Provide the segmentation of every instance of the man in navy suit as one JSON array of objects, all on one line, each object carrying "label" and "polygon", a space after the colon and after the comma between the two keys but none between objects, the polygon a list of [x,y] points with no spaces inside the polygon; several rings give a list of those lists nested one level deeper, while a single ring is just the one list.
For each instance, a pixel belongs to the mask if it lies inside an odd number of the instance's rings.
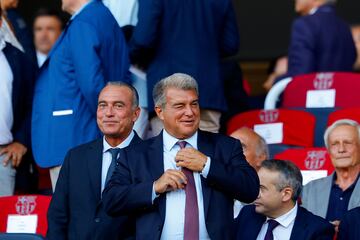
[{"label": "man in navy suit", "polygon": [[[27,161],[23,161],[30,144],[30,139],[29,123],[31,115],[32,96],[34,77],[35,79],[35,71],[36,66],[32,65],[25,55],[25,54],[10,44],[5,42],[3,34],[0,30],[0,74],[1,78],[0,91],[1,98],[0,105],[0,196],[8,195],[12,195],[14,191],[16,169],[22,162],[22,166]],[[0,8],[0,28],[2,24],[1,17],[2,13]]]},{"label": "man in navy suit", "polygon": [[302,176],[300,171],[291,161],[275,160],[264,160],[258,173],[260,181],[260,193],[254,204],[246,206],[242,209],[236,221],[237,231],[237,240],[245,239],[270,240],[274,239],[283,240],[307,240],[324,239],[333,240],[334,230],[332,225],[324,219],[314,215],[297,204],[297,200],[301,192],[302,186]]},{"label": "man in navy suit", "polygon": [[48,212],[48,230],[47,237],[50,239],[125,239],[132,236],[134,232],[135,223],[132,219],[125,216],[121,216],[113,218],[104,213],[101,194],[107,181],[110,177],[117,163],[118,151],[130,144],[135,144],[141,141],[137,134],[132,130],[134,123],[138,117],[140,110],[138,106],[139,99],[136,90],[131,86],[127,84],[119,82],[109,82],[107,86],[102,90],[99,96],[97,111],[97,122],[99,127],[104,135],[104,137],[94,141],[79,146],[70,150],[65,159]]},{"label": "man in navy suit", "polygon": [[62,8],[72,15],[71,19],[49,54],[47,59],[41,68],[35,87],[32,121],[32,145],[36,162],[41,167],[45,168],[49,167],[53,188],[56,182],[60,168],[66,153],[70,148],[94,139],[100,136],[94,117],[96,112],[97,98],[100,91],[109,79],[127,82],[129,64],[127,47],[122,32],[110,11],[104,6],[100,0],[62,0]]},{"label": "man in navy suit", "polygon": [[136,215],[136,239],[233,239],[234,235],[233,214],[233,198],[248,203],[253,201],[258,193],[258,178],[254,169],[247,163],[241,149],[240,141],[233,138],[199,130],[200,113],[197,83],[190,75],[176,73],[162,80],[156,84],[153,92],[155,105],[155,111],[164,124],[164,130],[158,136],[126,149],[122,151],[119,163],[103,195],[104,202],[106,211],[111,215],[132,214]]},{"label": "man in navy suit", "polygon": [[[145,60],[149,62],[147,71],[148,109],[152,112],[153,106],[151,95],[152,89],[159,80],[172,74],[178,72],[186,73],[194,77],[198,81],[200,93],[201,118],[200,128],[207,131],[217,132],[219,130],[220,112],[226,110],[223,81],[220,70],[220,61],[222,57],[236,54],[239,46],[239,37],[236,19],[231,0],[171,0],[141,0],[139,4],[138,22],[134,31],[130,46],[130,56],[133,62],[138,63]],[[152,129],[155,136],[159,131]]]},{"label": "man in navy suit", "polygon": [[356,50],[349,26],[341,19],[337,16],[333,4],[337,0],[296,0],[295,7],[297,12],[303,16],[295,20],[292,27],[292,31],[288,57],[288,75],[292,76],[314,72],[333,71],[352,71],[354,63],[356,59]]},{"label": "man in navy suit", "polygon": [[360,239],[360,227],[359,229],[360,223],[360,207],[358,207],[351,210],[345,214],[339,226],[338,240],[356,240]]}]

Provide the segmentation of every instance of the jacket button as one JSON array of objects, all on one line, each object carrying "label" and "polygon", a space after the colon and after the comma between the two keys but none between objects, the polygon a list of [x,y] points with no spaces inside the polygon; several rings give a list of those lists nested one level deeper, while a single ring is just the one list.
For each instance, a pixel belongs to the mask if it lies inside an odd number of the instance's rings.
[{"label": "jacket button", "polygon": [[96,218],[93,220],[97,223],[98,223],[102,220],[100,218]]}]

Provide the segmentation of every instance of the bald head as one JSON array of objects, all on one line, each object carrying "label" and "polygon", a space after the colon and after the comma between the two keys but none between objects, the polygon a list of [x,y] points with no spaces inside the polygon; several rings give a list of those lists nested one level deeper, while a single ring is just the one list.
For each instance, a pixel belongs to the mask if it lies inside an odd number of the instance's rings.
[{"label": "bald head", "polygon": [[230,136],[240,140],[241,142],[244,154],[249,164],[257,170],[260,168],[262,162],[267,159],[269,158],[269,153],[267,145],[264,139],[259,135],[251,129],[246,127],[242,127],[231,134]]}]

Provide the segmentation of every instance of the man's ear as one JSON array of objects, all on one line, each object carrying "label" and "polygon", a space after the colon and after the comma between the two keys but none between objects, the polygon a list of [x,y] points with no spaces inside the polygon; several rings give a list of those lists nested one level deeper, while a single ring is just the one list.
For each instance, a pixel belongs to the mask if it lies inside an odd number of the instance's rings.
[{"label": "man's ear", "polygon": [[138,119],[141,111],[140,107],[137,107],[133,114],[133,119],[132,119],[134,123],[137,119]]},{"label": "man's ear", "polygon": [[285,187],[282,191],[282,201],[285,202],[286,202],[292,199],[293,193],[293,189],[289,187]]},{"label": "man's ear", "polygon": [[164,120],[163,113],[163,109],[159,106],[155,106],[155,108],[154,108],[157,115],[160,120],[161,118],[162,122]]}]

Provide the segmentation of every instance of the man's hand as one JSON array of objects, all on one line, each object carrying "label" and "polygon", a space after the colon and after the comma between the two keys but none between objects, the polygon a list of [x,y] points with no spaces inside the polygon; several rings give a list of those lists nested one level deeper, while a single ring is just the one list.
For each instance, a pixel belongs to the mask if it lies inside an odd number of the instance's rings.
[{"label": "man's hand", "polygon": [[340,221],[338,220],[334,220],[336,221],[329,222],[334,225],[335,229],[335,232],[338,233],[339,229]]},{"label": "man's hand", "polygon": [[10,159],[12,161],[12,165],[13,167],[17,167],[20,165],[22,158],[26,153],[27,152],[27,148],[23,145],[22,144],[17,142],[13,142],[5,147],[0,151],[0,156],[5,154],[6,155],[4,158],[3,162],[3,166],[5,166],[9,163]]},{"label": "man's hand", "polygon": [[167,169],[159,179],[155,181],[154,186],[154,187],[156,194],[160,194],[166,192],[184,188],[187,183],[187,179],[184,173],[179,170]]},{"label": "man's hand", "polygon": [[193,148],[184,148],[180,150],[179,150],[176,156],[175,157],[176,165],[182,167],[184,167],[190,170],[197,172],[201,172],[203,169],[207,161],[207,156],[202,153],[199,151]]}]

